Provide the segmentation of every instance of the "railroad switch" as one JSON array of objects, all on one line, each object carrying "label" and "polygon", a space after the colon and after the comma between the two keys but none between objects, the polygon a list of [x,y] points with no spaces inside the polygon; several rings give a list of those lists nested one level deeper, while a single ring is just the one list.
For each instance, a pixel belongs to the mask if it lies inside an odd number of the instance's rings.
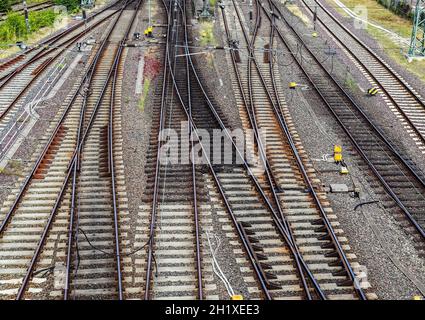
[{"label": "railroad switch", "polygon": [[243,300],[243,296],[241,295],[233,295],[232,297],[231,295],[231,300]]},{"label": "railroad switch", "polygon": [[379,90],[379,88],[377,87],[373,87],[369,89],[368,90],[368,94],[369,96],[373,96],[377,94]]},{"label": "railroad switch", "polygon": [[290,82],[289,85],[290,90],[291,89],[295,89],[297,87],[297,83],[295,82]]}]

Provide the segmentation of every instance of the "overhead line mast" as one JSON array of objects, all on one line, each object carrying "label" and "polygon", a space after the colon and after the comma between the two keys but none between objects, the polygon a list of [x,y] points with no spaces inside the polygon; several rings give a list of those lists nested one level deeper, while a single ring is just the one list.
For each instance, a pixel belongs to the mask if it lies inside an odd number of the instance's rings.
[{"label": "overhead line mast", "polygon": [[409,60],[417,58],[425,58],[425,0],[417,0],[415,12],[413,20],[413,27],[412,31],[410,47],[409,46],[408,56]]}]

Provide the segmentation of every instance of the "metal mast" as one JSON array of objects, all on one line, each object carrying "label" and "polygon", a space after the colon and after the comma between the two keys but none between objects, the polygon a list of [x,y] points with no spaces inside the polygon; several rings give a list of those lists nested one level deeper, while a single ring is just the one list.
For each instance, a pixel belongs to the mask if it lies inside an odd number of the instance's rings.
[{"label": "metal mast", "polygon": [[412,32],[411,41],[408,53],[408,57],[412,59],[412,58],[425,57],[425,0],[417,0],[414,18],[413,23],[413,27]]}]

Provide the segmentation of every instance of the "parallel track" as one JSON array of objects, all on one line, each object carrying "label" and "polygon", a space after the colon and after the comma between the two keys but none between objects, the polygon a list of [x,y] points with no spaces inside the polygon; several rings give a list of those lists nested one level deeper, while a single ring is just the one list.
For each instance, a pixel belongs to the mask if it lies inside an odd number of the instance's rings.
[{"label": "parallel track", "polygon": [[[54,5],[51,1],[47,1],[45,2],[32,4],[27,6],[28,11],[39,11],[47,9],[53,7]],[[24,9],[21,7],[20,6],[17,10],[15,7],[12,11],[15,13],[25,14],[24,13]],[[3,12],[0,12],[0,21],[5,20],[7,17],[7,13]]]},{"label": "parallel track", "polygon": [[106,11],[95,18],[90,19],[87,25],[87,29],[80,30],[77,28],[65,33],[60,37],[50,43],[50,47],[46,47],[29,55],[29,57],[13,70],[9,70],[0,80],[0,160],[4,160],[9,151],[20,136],[32,122],[32,115],[27,108],[29,103],[27,97],[31,90],[38,85],[38,91],[32,102],[38,104],[49,92],[49,83],[41,83],[44,77],[48,77],[52,86],[62,76],[67,68],[63,68],[59,65],[65,66],[72,47],[78,40],[85,39],[102,26],[103,26],[115,15],[117,11],[110,12]]},{"label": "parallel track", "polygon": [[85,28],[86,22],[89,23],[98,16],[103,14],[109,10],[120,4],[124,0],[117,0],[98,11],[97,11],[87,17],[86,21],[81,21],[68,28],[58,31],[51,36],[15,55],[9,58],[4,59],[0,64],[0,84],[11,74],[18,70],[23,65],[29,64],[39,59],[39,55],[44,55],[46,51],[51,51],[49,50],[57,46],[57,42],[66,36],[81,28]]},{"label": "parallel track", "polygon": [[[273,47],[274,33],[274,25],[268,29],[269,37],[258,36],[267,32],[264,27],[260,27],[260,9],[257,7],[254,35],[250,43],[241,15],[234,1],[233,3],[248,49],[249,60],[245,59],[245,52],[239,55],[242,67],[237,67],[235,54],[232,54],[232,61],[238,80],[236,91],[241,93],[246,122],[251,123],[246,126],[268,131],[266,150],[264,152],[267,157],[273,188],[279,192],[275,197],[277,203],[282,207],[284,219],[289,220],[288,227],[295,242],[299,244],[301,252],[309,252],[308,264],[314,271],[315,278],[320,279],[317,285],[324,288],[321,293],[323,299],[327,296],[334,298],[339,294],[354,298],[354,288],[349,286],[357,279],[346,254],[340,242],[341,234],[337,237],[328,216],[332,209],[327,206],[325,195],[316,190],[314,170],[305,166],[306,158],[302,155],[303,151],[298,138],[294,140],[293,136],[297,136],[293,126],[287,127],[292,122],[285,104],[279,93],[282,89],[280,85],[280,80],[276,78],[276,74],[271,53],[266,53],[268,62],[259,63],[260,57],[255,48],[261,45],[260,41],[268,41]],[[227,24],[227,20],[223,12],[224,21],[229,43],[231,39]],[[329,271],[318,269],[316,265],[325,265],[329,265]],[[359,287],[357,292],[361,299],[367,298]],[[334,266],[341,264],[344,268],[335,271]],[[315,298],[310,295],[307,289],[307,298]],[[305,217],[305,212],[309,212],[310,218]],[[319,240],[327,240],[326,245]],[[317,223],[323,227],[314,227]],[[241,79],[248,78],[247,83]],[[328,276],[320,275],[322,272]],[[332,247],[332,251],[327,250]]]},{"label": "parallel track", "polygon": [[[287,298],[326,298],[316,282],[316,280],[293,238],[269,196],[274,187],[253,171],[233,142],[233,151],[242,164],[212,165],[211,160],[210,148],[201,141],[201,147],[209,174],[207,180],[214,181],[216,192],[222,200],[223,209],[227,211],[229,220],[233,225],[232,232],[237,237],[245,252],[244,261],[248,261],[251,265],[246,272],[246,278],[253,276],[255,289],[250,289],[254,297],[270,299]],[[144,294],[145,298],[155,298],[202,297],[199,293],[200,286],[193,285],[200,280],[196,262],[195,245],[190,252],[188,245],[203,240],[195,237],[191,242],[187,233],[196,225],[188,221],[195,221],[193,212],[184,212],[189,208],[188,204],[197,198],[187,197],[195,186],[189,181],[190,169],[189,164],[185,169],[178,165],[168,165],[167,169],[161,166],[160,157],[161,144],[156,141],[153,145],[158,156],[152,158],[148,170],[156,168],[154,173],[155,185],[153,192],[148,188],[148,194],[153,194],[152,206],[144,206],[142,216],[147,217],[148,210],[152,210],[149,223],[150,235],[146,240],[149,245],[146,265],[147,270],[146,283]],[[201,128],[211,133],[213,129],[222,129],[229,140],[229,133],[219,113],[210,99],[190,55],[188,46],[185,57],[187,65],[180,61],[174,62],[172,50],[167,49],[165,61],[170,77],[171,84],[174,89],[174,97],[180,104],[180,109],[164,110],[164,102],[161,103],[160,130],[165,124],[164,115],[170,115],[168,125],[178,129],[180,124],[176,120],[188,119],[193,133],[199,138]],[[335,278],[329,283],[330,278],[321,281],[330,298],[342,297],[354,298],[353,282],[347,281],[345,270],[340,268],[340,262],[332,258],[336,254],[331,250],[326,252],[330,258],[322,257],[325,261],[335,263],[327,272],[335,271]],[[185,17],[185,3],[173,2],[174,6],[166,11],[171,14],[177,5]],[[175,246],[182,247],[187,252],[180,261],[178,257],[170,258],[179,251]],[[160,227],[176,234],[162,235],[156,231]],[[178,233],[173,219],[177,219],[177,224],[185,223],[185,227]],[[309,279],[302,285],[301,279],[296,276],[297,273]],[[166,268],[173,268],[181,266],[169,275]],[[180,185],[181,195],[172,195]],[[187,47],[188,32],[185,31],[184,39]],[[168,181],[164,180],[167,171],[171,173]],[[182,18],[184,28],[186,28],[186,18]],[[297,221],[297,217],[288,217],[289,220]],[[163,91],[161,101],[165,100],[165,91]],[[158,185],[164,183],[160,192]],[[155,265],[158,273],[153,275]],[[171,279],[177,280],[174,287]],[[165,242],[162,246],[155,241]],[[177,245],[184,240],[187,244]],[[358,292],[362,293],[361,297],[365,297],[359,287]],[[181,21],[172,19],[169,15],[169,21]],[[177,286],[177,281],[181,281],[181,286]],[[174,215],[169,210],[177,211]],[[328,227],[332,228],[328,219]],[[188,173],[185,177],[181,172]],[[169,244],[174,240],[175,245]],[[174,26],[173,30],[179,29]]]},{"label": "parallel track", "polygon": [[318,59],[295,29],[286,21],[280,10],[272,4],[267,8],[263,3],[262,8],[267,18],[271,21],[272,17],[269,11],[271,5],[276,13],[281,19],[277,20],[278,27],[276,31],[280,40],[289,52],[294,52],[299,42],[303,47],[303,57],[293,57],[300,69],[307,78],[344,131],[368,166],[390,197],[395,201],[401,212],[415,229],[414,233],[423,239],[425,235],[424,229],[425,223],[425,191],[424,178],[421,172],[397,150],[393,144],[343,88]]},{"label": "parallel track", "polygon": [[357,65],[363,73],[367,75],[374,86],[379,86],[388,106],[394,111],[396,115],[400,115],[404,125],[411,133],[422,152],[425,153],[425,101],[414,88],[413,88],[386,62],[380,57],[352,32],[345,26],[318,0],[301,0],[310,13],[313,14],[313,7],[317,8],[317,20],[321,25],[335,40],[344,50],[348,55]]}]

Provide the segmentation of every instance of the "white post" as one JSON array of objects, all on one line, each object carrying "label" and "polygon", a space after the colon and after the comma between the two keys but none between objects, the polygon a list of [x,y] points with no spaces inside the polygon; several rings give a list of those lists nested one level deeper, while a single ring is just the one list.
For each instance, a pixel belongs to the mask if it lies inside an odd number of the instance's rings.
[{"label": "white post", "polygon": [[23,5],[25,20],[27,31],[29,34],[30,30],[29,18],[27,5],[25,0],[23,0]]}]

